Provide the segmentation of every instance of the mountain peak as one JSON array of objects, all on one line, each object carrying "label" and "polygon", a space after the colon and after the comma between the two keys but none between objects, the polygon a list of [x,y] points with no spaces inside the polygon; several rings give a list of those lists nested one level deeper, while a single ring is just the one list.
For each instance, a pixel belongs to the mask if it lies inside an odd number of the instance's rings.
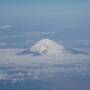
[{"label": "mountain peak", "polygon": [[55,55],[62,54],[64,50],[64,47],[61,45],[52,40],[45,38],[46,39],[42,39],[36,43],[36,44],[32,46],[30,50],[33,52],[38,53],[41,55]]}]

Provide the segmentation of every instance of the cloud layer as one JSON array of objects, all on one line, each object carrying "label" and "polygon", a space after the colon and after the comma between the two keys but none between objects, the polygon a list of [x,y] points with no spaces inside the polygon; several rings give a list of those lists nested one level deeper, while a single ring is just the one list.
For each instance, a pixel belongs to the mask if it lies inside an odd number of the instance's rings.
[{"label": "cloud layer", "polygon": [[0,30],[4,30],[7,29],[12,28],[12,25],[2,25],[4,26],[0,26]]},{"label": "cloud layer", "polygon": [[68,75],[67,76],[71,77],[76,74],[77,75],[90,75],[90,71],[88,65],[89,62],[90,64],[90,56],[82,55],[75,55],[63,57],[54,57],[38,56],[27,55],[21,56],[23,55],[17,55],[15,54],[24,50],[22,49],[0,49],[0,80],[1,80],[14,83],[21,81],[24,81],[28,79],[28,80],[32,79],[30,80],[46,80],[52,78],[52,79],[55,78],[56,74],[58,73],[67,74],[64,76]]}]

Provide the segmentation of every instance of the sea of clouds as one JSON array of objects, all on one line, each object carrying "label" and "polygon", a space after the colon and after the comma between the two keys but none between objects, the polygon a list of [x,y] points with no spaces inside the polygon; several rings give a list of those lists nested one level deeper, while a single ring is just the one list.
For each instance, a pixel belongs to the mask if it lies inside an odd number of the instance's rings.
[{"label": "sea of clouds", "polygon": [[66,57],[60,56],[61,57],[57,56],[59,57],[51,56],[34,56],[29,54],[27,55],[18,55],[16,54],[23,51],[23,49],[0,49],[0,81],[7,82],[15,83],[18,82],[28,80],[44,80],[55,79],[55,77],[60,75],[61,77],[62,73],[64,78],[67,77],[72,78],[72,76],[78,75],[85,76],[83,75],[88,76],[90,76],[90,55],[82,55],[84,54],[73,55],[73,54],[65,56]]}]

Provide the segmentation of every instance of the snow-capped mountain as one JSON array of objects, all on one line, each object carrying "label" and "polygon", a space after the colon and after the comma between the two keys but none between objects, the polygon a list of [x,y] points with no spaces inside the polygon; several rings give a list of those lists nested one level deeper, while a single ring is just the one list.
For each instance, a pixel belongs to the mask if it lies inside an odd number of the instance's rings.
[{"label": "snow-capped mountain", "polygon": [[72,55],[83,54],[87,55],[87,53],[80,51],[79,51],[72,49],[68,49],[64,48],[61,44],[59,44],[52,40],[48,39],[41,39],[41,40],[36,43],[36,44],[31,47],[30,47],[19,53],[18,54],[18,55],[22,55],[31,54],[34,56],[44,55],[49,56],[65,56],[70,55],[71,56]]},{"label": "snow-capped mountain", "polygon": [[65,51],[64,47],[61,45],[57,43],[56,42],[49,39],[41,39],[41,40],[36,43],[36,44],[29,48],[20,53],[19,54],[19,55],[24,54],[24,55],[27,54],[33,54],[34,56],[41,55],[49,55],[47,56],[52,55],[57,55],[55,56],[60,55],[64,55]]},{"label": "snow-capped mountain", "polygon": [[64,47],[61,45],[49,39],[43,39],[41,40],[34,45],[30,48],[30,51],[33,52],[37,53],[41,55],[62,55],[64,52]]}]

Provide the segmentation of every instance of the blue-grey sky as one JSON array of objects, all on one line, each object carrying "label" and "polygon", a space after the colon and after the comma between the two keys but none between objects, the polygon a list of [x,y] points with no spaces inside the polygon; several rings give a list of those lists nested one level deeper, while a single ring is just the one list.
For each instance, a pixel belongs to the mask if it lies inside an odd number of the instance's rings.
[{"label": "blue-grey sky", "polygon": [[[79,40],[90,40],[89,38],[90,34],[90,1],[88,0],[0,0],[0,42],[10,43],[16,43],[17,41],[21,44],[22,43],[26,40],[38,38],[48,37],[55,39],[68,41]],[[48,30],[49,34],[46,35],[45,32],[47,32]],[[33,33],[34,31],[34,35],[30,35],[32,31]],[[40,37],[40,32],[44,32],[43,33]],[[51,32],[51,34],[49,33]],[[53,33],[55,34],[52,34]]]}]

